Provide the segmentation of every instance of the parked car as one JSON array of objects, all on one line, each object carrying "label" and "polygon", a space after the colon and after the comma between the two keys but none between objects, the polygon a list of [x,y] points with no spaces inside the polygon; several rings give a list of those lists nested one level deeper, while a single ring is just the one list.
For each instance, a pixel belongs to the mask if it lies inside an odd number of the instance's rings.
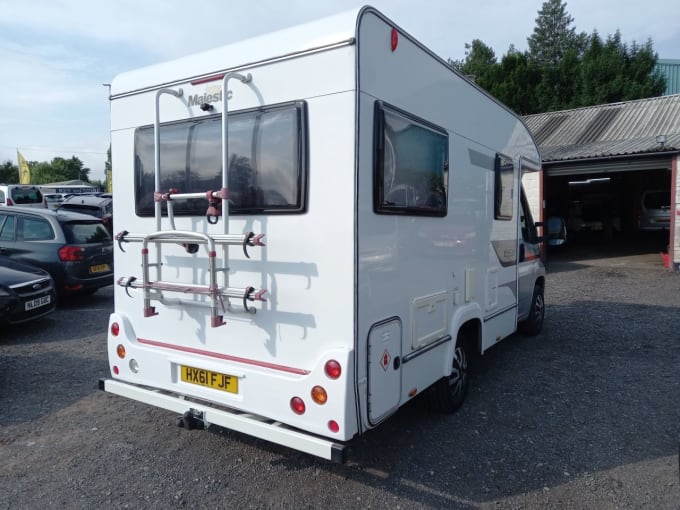
[{"label": "parked car", "polygon": [[113,243],[111,235],[100,219],[91,216],[57,210],[20,208],[21,207],[0,209],[0,255],[6,255],[17,261],[34,265],[48,271],[55,282],[58,294],[86,293],[93,292],[102,287],[113,284]]},{"label": "parked car", "polygon": [[91,215],[96,217],[102,219],[108,230],[112,233],[112,223],[113,213],[112,198],[90,194],[84,195],[73,195],[64,200],[60,206],[60,210],[64,211],[68,211]]},{"label": "parked car", "polygon": [[56,294],[53,280],[47,272],[38,268],[17,262],[7,257],[0,256],[0,322],[14,324],[37,319],[52,313],[56,307]]},{"label": "parked car", "polygon": [[612,209],[611,205],[606,202],[599,199],[587,199],[583,200],[578,200],[571,203],[568,225],[569,230],[574,233],[585,232],[599,232],[606,231],[609,233],[622,231],[622,225],[620,217],[616,211]]},{"label": "parked car", "polygon": [[43,208],[45,207],[42,194],[39,187],[30,185],[12,184],[0,184],[0,206],[17,206]]},{"label": "parked car", "polygon": [[60,206],[63,201],[73,194],[59,193],[45,193],[43,195],[45,207],[49,209],[56,209]]},{"label": "parked car", "polygon": [[666,230],[670,228],[670,190],[648,190],[643,192],[641,198],[640,209],[637,217],[639,230],[649,231],[658,230]]}]

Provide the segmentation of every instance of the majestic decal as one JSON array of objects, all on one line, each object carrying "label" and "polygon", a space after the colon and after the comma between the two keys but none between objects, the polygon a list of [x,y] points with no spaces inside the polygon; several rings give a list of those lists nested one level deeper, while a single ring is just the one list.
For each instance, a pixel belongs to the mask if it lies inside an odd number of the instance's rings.
[{"label": "majestic decal", "polygon": [[[209,104],[221,102],[223,101],[223,93],[222,88],[216,85],[213,85],[206,88],[206,91],[202,94],[188,95],[188,102],[189,106],[199,106],[203,104]],[[232,99],[233,93],[232,91],[227,91],[227,98],[228,100]]]}]

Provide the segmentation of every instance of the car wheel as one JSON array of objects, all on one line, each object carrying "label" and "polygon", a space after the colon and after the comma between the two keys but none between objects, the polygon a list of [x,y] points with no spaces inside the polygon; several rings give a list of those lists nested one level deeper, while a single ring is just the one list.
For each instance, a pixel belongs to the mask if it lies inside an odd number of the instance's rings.
[{"label": "car wheel", "polygon": [[430,397],[430,405],[432,409],[438,412],[451,413],[457,410],[462,404],[465,398],[469,384],[469,364],[471,352],[470,347],[470,343],[466,336],[461,332],[459,332],[452,362],[452,370],[450,375],[441,379],[435,383],[431,390]]},{"label": "car wheel", "polygon": [[538,335],[541,331],[543,326],[545,314],[545,304],[543,287],[541,285],[537,284],[534,289],[529,315],[525,321],[521,325],[521,331],[530,336]]}]

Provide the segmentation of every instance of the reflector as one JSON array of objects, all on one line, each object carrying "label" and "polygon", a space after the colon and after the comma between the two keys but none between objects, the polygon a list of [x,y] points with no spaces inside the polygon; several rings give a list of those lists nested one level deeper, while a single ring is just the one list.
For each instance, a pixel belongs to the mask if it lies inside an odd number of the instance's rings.
[{"label": "reflector", "polygon": [[314,401],[318,404],[322,405],[327,402],[327,395],[326,390],[322,387],[317,385],[312,388],[311,395]]}]

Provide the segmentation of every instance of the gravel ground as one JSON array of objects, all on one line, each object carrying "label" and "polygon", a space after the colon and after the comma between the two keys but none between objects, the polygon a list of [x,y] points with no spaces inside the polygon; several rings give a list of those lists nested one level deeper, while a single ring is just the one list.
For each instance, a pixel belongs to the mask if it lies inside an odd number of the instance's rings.
[{"label": "gravel ground", "polygon": [[112,304],[112,289],[61,305],[57,313],[35,324],[0,328],[0,508],[42,509],[51,508],[299,508],[600,509],[680,509],[678,450],[680,428],[680,274],[665,272],[657,255],[572,262],[556,259],[548,264],[546,326],[538,338],[515,336],[488,351],[462,410],[453,415],[433,415],[416,399],[376,430],[354,441],[346,465],[336,465],[229,431],[188,431],[176,427],[173,414],[98,391],[97,380],[106,376],[105,331]]}]

